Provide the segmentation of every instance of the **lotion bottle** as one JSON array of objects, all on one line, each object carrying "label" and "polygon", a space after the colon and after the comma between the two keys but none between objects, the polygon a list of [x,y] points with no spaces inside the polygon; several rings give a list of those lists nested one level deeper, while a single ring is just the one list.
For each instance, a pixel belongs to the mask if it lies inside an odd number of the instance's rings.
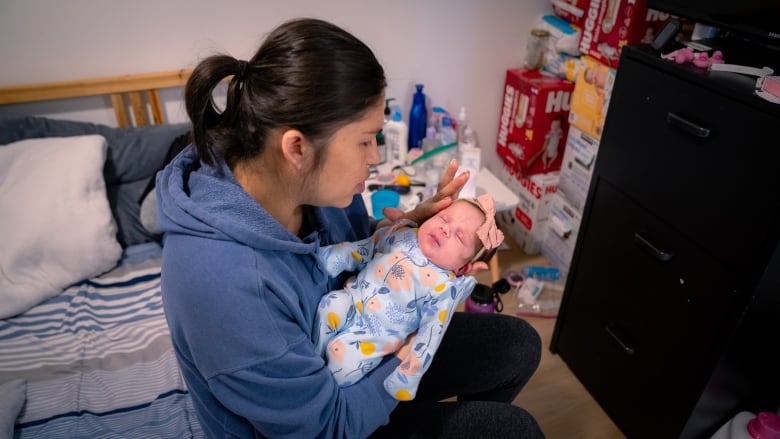
[{"label": "lotion bottle", "polygon": [[385,125],[384,133],[387,150],[389,155],[388,159],[392,166],[404,166],[406,162],[407,145],[409,132],[408,127],[403,120],[400,107],[394,107],[391,120]]}]

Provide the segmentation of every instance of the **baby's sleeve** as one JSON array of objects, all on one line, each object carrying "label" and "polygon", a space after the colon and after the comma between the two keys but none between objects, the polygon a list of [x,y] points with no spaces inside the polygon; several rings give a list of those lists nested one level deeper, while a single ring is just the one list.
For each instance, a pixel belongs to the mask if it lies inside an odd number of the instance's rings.
[{"label": "baby's sleeve", "polygon": [[472,276],[463,276],[451,280],[442,293],[436,294],[422,311],[420,326],[412,341],[412,348],[406,358],[402,358],[401,363],[384,382],[385,388],[391,396],[402,401],[414,399],[420,380],[429,367],[445,333],[456,307],[471,293],[476,285],[476,279]]},{"label": "baby's sleeve", "polygon": [[372,259],[377,251],[382,251],[394,243],[394,232],[405,227],[412,227],[416,224],[406,219],[401,219],[388,226],[376,230],[373,235],[360,241],[339,243],[320,247],[317,254],[319,262],[329,276],[334,277],[345,271],[357,271],[365,267],[368,262]]},{"label": "baby's sleeve", "polygon": [[345,271],[357,271],[363,268],[373,256],[377,231],[373,236],[354,242],[346,242],[320,247],[317,254],[318,259],[321,265],[329,276],[334,277]]}]

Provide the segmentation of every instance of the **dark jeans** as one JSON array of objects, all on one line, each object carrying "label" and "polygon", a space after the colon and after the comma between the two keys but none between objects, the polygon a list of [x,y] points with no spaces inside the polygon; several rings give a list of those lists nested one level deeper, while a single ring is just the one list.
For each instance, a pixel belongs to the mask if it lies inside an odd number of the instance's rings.
[{"label": "dark jeans", "polygon": [[[541,356],[541,340],[535,329],[522,319],[508,315],[469,313],[460,312],[455,314],[430,367],[421,381],[415,400],[400,403],[390,416],[390,422],[376,431],[370,438],[540,438],[544,437],[535,419],[526,411],[510,404],[536,370]],[[457,396],[457,402],[440,400]]]}]

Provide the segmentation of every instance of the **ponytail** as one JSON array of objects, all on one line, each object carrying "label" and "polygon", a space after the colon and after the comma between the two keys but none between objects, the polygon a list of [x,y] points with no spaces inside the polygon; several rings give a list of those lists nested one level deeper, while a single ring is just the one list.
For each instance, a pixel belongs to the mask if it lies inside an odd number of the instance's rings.
[{"label": "ponytail", "polygon": [[[321,161],[330,138],[339,128],[362,117],[369,108],[381,100],[386,86],[384,70],[368,47],[346,31],[330,23],[315,19],[295,19],[282,24],[270,33],[250,61],[242,61],[224,54],[213,55],[200,62],[191,75],[185,88],[186,109],[192,124],[192,139],[203,162],[212,166],[223,159],[232,169],[237,162],[260,155],[272,130],[288,127],[299,130],[316,149],[312,166],[316,167]],[[221,113],[213,102],[215,87],[228,77],[232,77],[228,85],[225,110]]]}]

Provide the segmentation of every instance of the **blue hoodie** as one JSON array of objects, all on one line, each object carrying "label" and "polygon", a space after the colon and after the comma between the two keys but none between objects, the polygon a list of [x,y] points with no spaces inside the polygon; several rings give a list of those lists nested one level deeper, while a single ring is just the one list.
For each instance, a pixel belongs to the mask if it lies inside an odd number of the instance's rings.
[{"label": "blue hoodie", "polygon": [[320,227],[302,240],[288,231],[243,190],[225,163],[212,168],[201,163],[193,146],[185,149],[157,177],[158,221],[164,236],[162,275],[163,303],[176,354],[199,418],[208,437],[339,438],[365,437],[388,420],[397,403],[384,389],[383,381],[400,362],[392,355],[364,379],[351,387],[339,388],[323,359],[316,353],[312,339],[315,328],[315,316],[320,297],[335,286],[315,261],[317,249],[322,245],[368,237],[375,224],[368,216],[360,194],[347,209],[312,208]]}]

